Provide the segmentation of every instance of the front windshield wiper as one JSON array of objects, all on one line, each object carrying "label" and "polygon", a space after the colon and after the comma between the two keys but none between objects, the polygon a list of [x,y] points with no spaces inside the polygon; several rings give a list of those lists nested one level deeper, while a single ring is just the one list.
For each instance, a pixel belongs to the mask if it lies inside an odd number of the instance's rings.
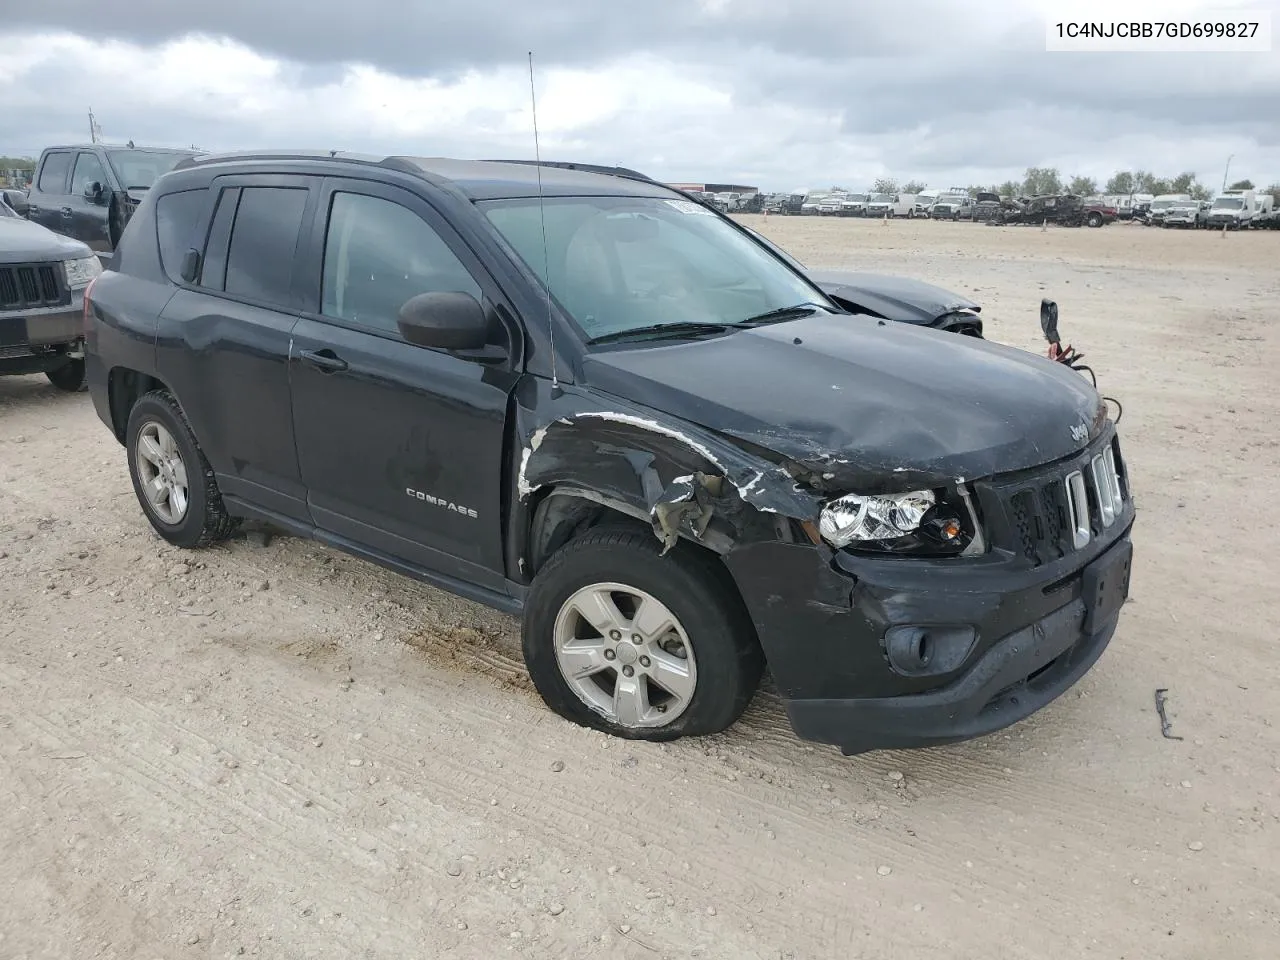
[{"label": "front windshield wiper", "polygon": [[588,342],[592,344],[614,342],[633,337],[641,337],[655,339],[664,336],[680,336],[692,334],[722,332],[731,328],[740,328],[747,325],[742,323],[699,321],[677,321],[650,325],[616,331],[591,338]]},{"label": "front windshield wiper", "polygon": [[800,317],[819,311],[829,312],[829,306],[812,301],[808,301],[772,310],[746,318],[739,325],[748,326],[762,323],[777,322]]},{"label": "front windshield wiper", "polygon": [[594,344],[620,341],[633,337],[641,337],[649,339],[683,336],[694,334],[722,332],[732,329],[744,329],[767,323],[778,322],[803,316],[820,310],[827,311],[827,306],[814,302],[805,302],[768,311],[736,322],[722,321],[682,321],[662,323],[616,331],[592,338],[587,342]]}]

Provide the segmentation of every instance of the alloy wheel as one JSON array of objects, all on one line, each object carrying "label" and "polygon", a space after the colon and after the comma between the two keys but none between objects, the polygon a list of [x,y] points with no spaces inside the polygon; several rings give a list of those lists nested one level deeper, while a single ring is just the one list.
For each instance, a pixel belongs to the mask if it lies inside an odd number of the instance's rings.
[{"label": "alloy wheel", "polygon": [[140,429],[136,443],[136,468],[139,484],[145,495],[149,506],[164,523],[175,525],[181,523],[189,508],[189,491],[187,470],[173,436],[166,427],[156,421],[148,421]]},{"label": "alloy wheel", "polygon": [[671,723],[687,709],[696,689],[697,673],[693,649],[682,625],[667,606],[643,590],[620,583],[594,583],[577,590],[562,605],[553,627],[556,661],[566,683],[588,707],[618,725],[631,728],[661,727]]}]

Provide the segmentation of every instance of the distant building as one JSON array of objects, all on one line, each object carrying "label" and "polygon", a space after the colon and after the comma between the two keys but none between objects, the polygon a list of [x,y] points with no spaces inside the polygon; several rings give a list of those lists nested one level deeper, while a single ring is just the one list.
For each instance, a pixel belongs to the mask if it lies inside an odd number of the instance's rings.
[{"label": "distant building", "polygon": [[664,185],[674,189],[689,192],[755,194],[759,192],[759,188],[755,186],[738,185],[719,183],[668,183]]}]

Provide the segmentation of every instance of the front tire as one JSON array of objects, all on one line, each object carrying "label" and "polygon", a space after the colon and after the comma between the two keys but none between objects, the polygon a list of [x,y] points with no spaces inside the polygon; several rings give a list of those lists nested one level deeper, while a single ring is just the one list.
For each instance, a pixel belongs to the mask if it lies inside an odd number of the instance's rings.
[{"label": "front tire", "polygon": [[46,376],[53,385],[60,390],[68,392],[82,392],[87,390],[86,366],[84,359],[73,359],[56,368],[46,371]]},{"label": "front tire", "polygon": [[522,627],[525,662],[537,690],[551,709],[572,722],[623,738],[661,741],[720,732],[738,720],[757,690],[764,660],[752,624],[727,574],[716,562],[682,541],[664,557],[652,532],[628,526],[596,529],[562,547],[539,572],[531,588]]},{"label": "front tire", "polygon": [[126,445],[129,468],[136,496],[153,528],[165,540],[177,546],[188,548],[202,547],[226,539],[236,528],[238,521],[226,512],[213,472],[176,400],[165,390],[155,390],[140,398],[131,410],[126,430]]},{"label": "front tire", "polygon": [[1089,214],[1088,223],[1089,227],[1094,228],[1100,228],[1103,224],[1103,219],[1101,215],[1096,213]]}]

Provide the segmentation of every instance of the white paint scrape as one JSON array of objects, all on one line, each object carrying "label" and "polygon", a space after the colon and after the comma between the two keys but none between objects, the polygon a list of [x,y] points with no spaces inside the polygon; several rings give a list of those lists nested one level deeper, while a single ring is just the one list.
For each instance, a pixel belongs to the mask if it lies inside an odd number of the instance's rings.
[{"label": "white paint scrape", "polygon": [[[529,446],[523,449],[517,481],[518,489],[521,499],[525,499],[541,485],[530,485],[527,479],[527,468],[532,453],[538,449],[543,441],[550,426],[538,428],[531,437]],[[557,422],[567,422],[562,419]]]},{"label": "white paint scrape", "polygon": [[[719,470],[727,482],[736,489],[744,501],[749,502],[755,489],[765,478],[765,473],[760,471],[746,484],[740,486],[729,477],[726,468],[706,446],[685,434],[654,420],[624,413],[604,411],[579,413],[569,418],[558,418],[555,423],[570,424],[573,420],[598,419],[630,425],[678,440]],[[541,444],[550,425],[537,429],[531,438],[530,445],[523,450],[518,477],[518,489],[522,500],[537,489],[539,485],[531,485],[527,479],[527,467],[532,454]],[[757,508],[763,512],[778,513],[775,509],[756,504]],[[795,483],[788,473],[779,467],[779,472],[790,482]]]}]

